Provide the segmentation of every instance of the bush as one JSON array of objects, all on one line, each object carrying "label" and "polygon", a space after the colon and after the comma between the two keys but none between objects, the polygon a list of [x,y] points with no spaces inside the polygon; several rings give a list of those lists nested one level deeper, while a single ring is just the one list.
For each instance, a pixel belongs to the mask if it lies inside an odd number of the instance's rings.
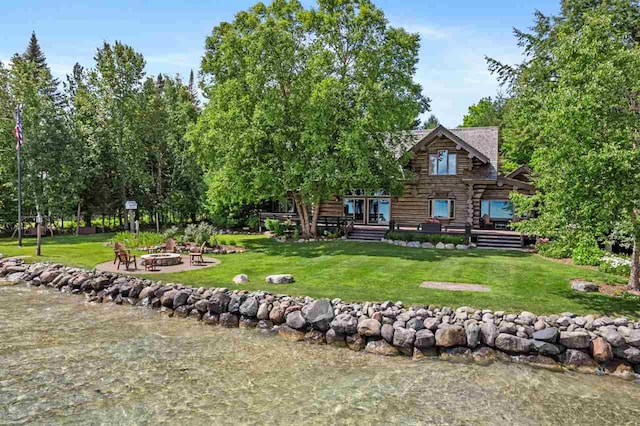
[{"label": "bush", "polygon": [[550,241],[546,239],[540,239],[536,245],[537,250],[542,256],[552,258],[558,259],[567,258],[572,255],[572,247],[567,239],[559,239]]},{"label": "bush", "polygon": [[282,222],[276,219],[265,219],[265,228],[270,231],[277,236],[281,236],[297,231],[295,224],[289,220]]},{"label": "bush", "polygon": [[169,228],[168,228],[164,231],[162,235],[165,240],[168,239],[172,239],[177,240],[181,234],[181,230],[177,226],[173,226]]},{"label": "bush", "polygon": [[631,260],[623,257],[611,256],[603,256],[600,260],[598,267],[599,270],[603,272],[622,276],[627,277],[630,275],[631,269]]},{"label": "bush", "polygon": [[184,240],[187,242],[192,242],[197,245],[201,245],[210,241],[210,239],[216,235],[216,230],[214,226],[204,222],[197,225],[193,224],[188,225],[185,230],[184,235]]},{"label": "bush", "polygon": [[137,247],[137,243],[135,239],[135,235],[130,232],[126,231],[124,232],[119,232],[113,237],[112,242],[119,243],[123,245],[127,248],[132,249]]},{"label": "bush", "polygon": [[393,240],[397,240],[410,242],[414,242],[414,241],[422,243],[427,242],[434,244],[440,243],[447,244],[464,244],[465,240],[464,236],[441,234],[430,234],[407,231],[391,231],[386,234],[386,239]]},{"label": "bush", "polygon": [[600,264],[600,260],[603,255],[603,251],[599,248],[594,238],[586,238],[581,240],[580,240],[572,251],[571,256],[574,263],[580,265],[598,266]]},{"label": "bush", "polygon": [[128,249],[136,249],[156,246],[162,243],[164,240],[163,235],[151,232],[141,232],[137,235],[127,232],[118,232],[111,241],[123,244]]}]

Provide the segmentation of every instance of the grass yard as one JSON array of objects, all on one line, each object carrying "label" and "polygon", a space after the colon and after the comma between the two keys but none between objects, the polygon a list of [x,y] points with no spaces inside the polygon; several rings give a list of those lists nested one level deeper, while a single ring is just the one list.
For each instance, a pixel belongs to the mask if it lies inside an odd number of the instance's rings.
[{"label": "grass yard", "polygon": [[[475,249],[466,251],[414,249],[383,244],[340,241],[301,244],[277,243],[263,236],[225,235],[220,238],[225,243],[241,245],[248,248],[247,253],[218,256],[222,264],[212,268],[172,274],[153,275],[149,278],[169,282],[179,282],[195,286],[221,286],[316,297],[340,298],[351,301],[368,301],[401,300],[406,303],[445,305],[456,307],[465,305],[514,312],[525,310],[540,314],[571,311],[578,314],[597,313],[640,317],[640,297],[611,298],[605,295],[576,293],[571,290],[569,282],[573,277],[612,284],[625,284],[623,278],[580,267],[552,261],[533,254],[519,252]],[[113,235],[43,238],[43,260],[90,268],[100,263],[113,259],[113,249],[105,244]],[[488,285],[492,291],[486,293],[458,292],[420,288],[422,281],[442,281]],[[0,238],[0,253],[7,255],[34,255],[34,239],[25,239],[26,247],[18,248],[15,241]],[[269,285],[264,282],[265,276],[276,273],[292,273],[296,279],[295,283],[287,285]],[[250,282],[239,286],[231,283],[231,278],[240,272],[249,275]]]}]

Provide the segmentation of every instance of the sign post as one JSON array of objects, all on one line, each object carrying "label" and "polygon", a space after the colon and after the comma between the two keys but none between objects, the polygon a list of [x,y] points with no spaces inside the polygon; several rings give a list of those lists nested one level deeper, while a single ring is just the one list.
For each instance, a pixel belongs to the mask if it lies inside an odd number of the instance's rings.
[{"label": "sign post", "polygon": [[137,232],[134,221],[135,217],[135,210],[137,210],[137,202],[132,200],[128,200],[125,204],[125,207],[128,213],[128,224],[129,230],[132,234]]}]

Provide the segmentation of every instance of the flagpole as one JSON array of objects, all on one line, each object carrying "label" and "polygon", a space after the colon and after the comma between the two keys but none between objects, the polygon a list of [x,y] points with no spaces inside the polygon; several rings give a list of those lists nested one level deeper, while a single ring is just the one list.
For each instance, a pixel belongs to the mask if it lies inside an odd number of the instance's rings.
[{"label": "flagpole", "polygon": [[[22,141],[20,140],[17,145],[17,155],[18,177],[18,246],[22,248],[22,211],[21,213],[22,205],[22,192],[21,159],[21,151]],[[18,114],[20,114],[21,106],[18,106]]]}]

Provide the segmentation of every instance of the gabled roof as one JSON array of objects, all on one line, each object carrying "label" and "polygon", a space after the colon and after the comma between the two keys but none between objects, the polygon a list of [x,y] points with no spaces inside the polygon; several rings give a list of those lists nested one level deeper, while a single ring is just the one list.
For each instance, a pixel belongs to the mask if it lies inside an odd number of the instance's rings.
[{"label": "gabled roof", "polygon": [[505,176],[505,177],[513,179],[521,174],[531,174],[531,169],[525,164],[523,164],[516,169]]},{"label": "gabled roof", "polygon": [[407,150],[415,152],[434,141],[436,139],[443,136],[451,140],[483,163],[479,171],[477,178],[486,179],[495,179],[498,174],[498,127],[486,127],[460,128],[448,129],[441,125],[432,130],[421,130],[413,132],[415,145]]}]

